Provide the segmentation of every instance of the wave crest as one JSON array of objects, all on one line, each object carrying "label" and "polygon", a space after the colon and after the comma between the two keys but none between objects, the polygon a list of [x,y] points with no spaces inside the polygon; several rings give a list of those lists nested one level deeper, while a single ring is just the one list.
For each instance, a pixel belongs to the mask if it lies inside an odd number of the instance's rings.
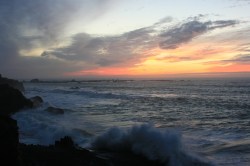
[{"label": "wave crest", "polygon": [[105,133],[97,137],[92,141],[91,145],[93,149],[100,150],[107,150],[117,152],[131,152],[137,155],[141,155],[151,160],[157,160],[172,166],[179,166],[190,165],[188,166],[197,165],[211,165],[206,162],[185,152],[185,151],[182,145],[181,136],[180,132],[169,130],[161,131],[155,128],[151,125],[145,125],[138,126],[134,126],[131,128],[126,130],[122,129],[116,127],[112,128]]}]

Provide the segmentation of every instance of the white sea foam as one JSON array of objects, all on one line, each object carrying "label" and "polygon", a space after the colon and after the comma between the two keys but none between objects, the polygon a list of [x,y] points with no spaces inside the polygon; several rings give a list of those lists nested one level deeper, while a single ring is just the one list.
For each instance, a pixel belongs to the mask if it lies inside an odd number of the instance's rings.
[{"label": "white sea foam", "polygon": [[187,153],[183,147],[181,139],[181,135],[179,132],[171,130],[160,131],[160,130],[155,128],[150,125],[143,125],[139,126],[134,126],[127,130],[122,129],[118,128],[112,128],[103,134],[95,138],[91,144],[93,149],[101,149],[113,151],[118,152],[131,152],[135,154],[144,156],[150,160],[157,160],[172,166],[182,166],[189,165],[187,166],[198,165],[211,165],[206,162],[192,155]]},{"label": "white sea foam", "polygon": [[92,133],[89,133],[83,129],[79,129],[79,126],[72,125],[71,121],[74,121],[70,115],[69,116],[67,112],[63,115],[59,115],[53,114],[49,112],[44,111],[49,105],[48,103],[44,103],[43,106],[35,109],[27,110],[22,111],[15,114],[12,117],[17,120],[19,131],[20,142],[27,144],[36,144],[47,145],[54,144],[55,141],[65,136],[71,136],[74,140],[76,142],[81,145],[85,144]]}]

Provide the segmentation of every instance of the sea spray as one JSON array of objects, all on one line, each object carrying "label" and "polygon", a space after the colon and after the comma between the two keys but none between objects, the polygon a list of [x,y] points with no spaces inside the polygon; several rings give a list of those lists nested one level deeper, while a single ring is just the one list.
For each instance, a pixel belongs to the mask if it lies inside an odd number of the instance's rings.
[{"label": "sea spray", "polygon": [[19,129],[19,136],[20,142],[27,144],[32,144],[47,145],[54,144],[55,141],[63,137],[68,136],[72,137],[75,142],[80,145],[84,145],[88,140],[92,133],[89,133],[83,129],[77,126],[75,126],[70,122],[74,121],[67,111],[65,111],[65,114],[55,114],[45,111],[51,105],[48,103],[43,103],[43,106],[33,109],[27,110],[23,110],[17,113],[12,116],[17,122]]},{"label": "sea spray", "polygon": [[151,160],[156,160],[166,164],[166,165],[177,166],[182,166],[189,165],[187,166],[198,165],[211,165],[195,156],[189,154],[184,150],[183,145],[181,140],[181,136],[180,132],[171,130],[160,131],[159,129],[153,127],[152,125],[145,124],[140,126],[134,126],[129,129],[125,130],[120,128],[115,127],[110,129],[106,132],[99,136],[94,139],[91,144],[92,148],[98,150],[106,150],[116,152],[131,152],[137,155],[141,155]]}]

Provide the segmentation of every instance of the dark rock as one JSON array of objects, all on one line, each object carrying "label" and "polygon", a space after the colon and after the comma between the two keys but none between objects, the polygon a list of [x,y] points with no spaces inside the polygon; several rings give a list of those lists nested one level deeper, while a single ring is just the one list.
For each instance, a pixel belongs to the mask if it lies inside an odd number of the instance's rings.
[{"label": "dark rock", "polygon": [[22,93],[18,90],[13,88],[10,86],[6,84],[1,84],[0,87],[0,114],[5,115],[10,115],[16,112],[21,109],[26,108],[31,108],[32,106],[32,102],[24,97]]},{"label": "dark rock", "polygon": [[76,87],[72,87],[69,89],[75,89],[73,90],[80,89],[79,87],[75,86]]},{"label": "dark rock", "polygon": [[30,82],[35,83],[39,83],[41,81],[38,79],[33,79],[31,80],[30,81]]},{"label": "dark rock", "polygon": [[124,153],[102,152],[93,152],[83,148],[76,147],[76,146],[70,137],[66,136],[60,140],[55,142],[55,145],[46,146],[36,145],[30,145],[20,144],[20,156],[22,165],[27,166],[25,165],[46,166],[53,166],[57,165],[64,166],[95,166],[141,166],[139,165],[148,166],[163,166],[164,164],[157,161],[151,161],[141,156],[135,155],[131,153]]},{"label": "dark rock", "polygon": [[121,153],[117,152],[112,152],[105,151],[101,152],[95,152],[97,153],[99,157],[108,159],[111,164],[111,165],[116,166],[166,166],[167,164],[168,163],[164,163],[157,160],[150,160],[142,156],[133,154],[134,153],[129,152],[125,152]]},{"label": "dark rock", "polygon": [[5,78],[1,76],[0,79],[0,85],[5,84],[7,84],[12,87],[21,91],[22,92],[24,92],[24,87],[22,83],[16,80]]},{"label": "dark rock", "polygon": [[74,146],[75,148],[74,143],[71,137],[67,136],[64,137],[60,139],[60,140],[55,142],[55,147],[62,148],[74,148]]},{"label": "dark rock", "polygon": [[7,116],[0,115],[0,156],[1,160],[0,161],[0,165],[10,166],[14,166],[19,165],[18,154],[18,139],[19,141],[18,135],[18,131],[17,122],[9,117]]},{"label": "dark rock", "polygon": [[95,156],[95,154],[85,149],[69,148],[64,148],[52,145],[50,146],[30,145],[20,144],[20,156],[22,164],[22,165],[27,166],[31,165],[38,166],[58,166],[56,165],[65,166],[110,166],[109,162],[106,160]]},{"label": "dark rock", "polygon": [[39,96],[33,96],[35,97],[31,97],[30,100],[32,101],[33,107],[34,108],[41,106],[42,102],[43,104],[43,99]]},{"label": "dark rock", "polygon": [[52,107],[51,106],[46,109],[45,110],[45,111],[55,114],[64,114],[64,110],[60,108]]}]

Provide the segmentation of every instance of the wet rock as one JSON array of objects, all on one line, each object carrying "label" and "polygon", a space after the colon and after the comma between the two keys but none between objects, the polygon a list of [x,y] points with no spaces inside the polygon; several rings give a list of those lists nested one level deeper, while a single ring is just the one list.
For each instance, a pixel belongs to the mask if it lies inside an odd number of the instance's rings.
[{"label": "wet rock", "polygon": [[18,139],[19,141],[18,135],[18,131],[17,122],[14,120],[7,116],[0,115],[0,156],[1,160],[0,161],[0,165],[13,166],[19,165],[18,148]]},{"label": "wet rock", "polygon": [[23,82],[20,82],[16,80],[11,79],[0,76],[0,85],[5,84],[7,84],[13,88],[17,89],[22,92],[24,92],[24,87],[22,83]]},{"label": "wet rock", "polygon": [[77,147],[74,143],[70,137],[67,136],[55,142],[55,145],[46,146],[36,145],[30,145],[20,144],[20,156],[22,165],[51,166],[59,165],[62,166],[69,166],[67,165],[76,166],[134,166],[141,166],[139,165],[148,166],[163,166],[165,165],[157,161],[151,161],[143,157],[131,153],[127,153],[103,152],[105,151],[100,152],[90,151],[86,149]]},{"label": "wet rock", "polygon": [[45,111],[55,114],[64,114],[64,110],[60,108],[52,107],[47,107],[49,108],[45,109]]},{"label": "wet rock", "polygon": [[77,86],[69,88],[71,89],[75,89],[73,90],[81,89]]},{"label": "wet rock", "polygon": [[67,136],[66,136],[62,138],[58,141],[55,141],[55,147],[62,148],[74,148],[74,146],[75,148],[74,143],[71,137]]},{"label": "wet rock", "polygon": [[10,115],[14,113],[19,111],[20,109],[27,108],[31,108],[32,106],[32,102],[23,96],[23,94],[18,90],[6,84],[1,84],[0,87],[0,114],[5,115]]},{"label": "wet rock", "polygon": [[31,97],[30,100],[32,101],[33,107],[34,108],[36,108],[42,105],[43,101],[43,99],[39,96],[33,96],[35,97]]},{"label": "wet rock", "polygon": [[121,153],[117,152],[101,151],[103,152],[95,152],[97,153],[99,157],[108,159],[110,165],[115,166],[167,166],[168,164],[160,162],[161,161],[155,160],[150,160],[142,156],[133,154],[134,153],[128,152],[127,153],[125,152]]},{"label": "wet rock", "polygon": [[30,145],[20,144],[20,154],[21,161],[24,166],[28,165],[43,166],[54,166],[58,165],[63,166],[110,166],[109,162],[106,160],[98,157],[93,153],[86,149],[80,148],[76,148],[75,147],[70,145],[74,144],[70,137],[65,137],[59,141],[56,142],[55,145],[48,146],[34,145]]}]

